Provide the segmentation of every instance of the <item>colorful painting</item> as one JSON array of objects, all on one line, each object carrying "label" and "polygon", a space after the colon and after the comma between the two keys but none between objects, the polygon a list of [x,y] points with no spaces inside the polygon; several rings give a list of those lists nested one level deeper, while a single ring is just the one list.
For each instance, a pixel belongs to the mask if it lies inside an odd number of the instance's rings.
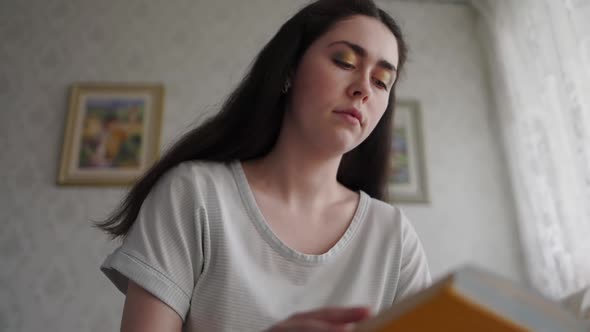
[{"label": "colorful painting", "polygon": [[388,182],[388,193],[392,203],[423,203],[428,201],[426,176],[421,125],[421,116],[418,101],[405,100],[407,101],[399,101],[396,106],[392,142],[391,147],[392,151],[392,155],[390,163],[390,178]]},{"label": "colorful painting", "polygon": [[84,116],[82,138],[78,159],[78,167],[86,169],[97,168],[138,168],[140,164],[143,131],[143,117],[145,110],[145,102],[141,99],[112,99],[108,100],[94,99],[87,99],[85,107],[86,112]]},{"label": "colorful painting", "polygon": [[60,184],[113,185],[130,184],[153,163],[158,156],[163,97],[163,87],[159,85],[88,84],[79,84],[73,86],[70,101],[70,107],[58,182]]},{"label": "colorful painting", "polygon": [[408,149],[408,130],[403,127],[396,127],[393,132],[393,141],[391,147],[392,157],[391,161],[392,173],[392,178],[393,184],[399,185],[402,184],[407,184],[411,181],[410,177]]}]

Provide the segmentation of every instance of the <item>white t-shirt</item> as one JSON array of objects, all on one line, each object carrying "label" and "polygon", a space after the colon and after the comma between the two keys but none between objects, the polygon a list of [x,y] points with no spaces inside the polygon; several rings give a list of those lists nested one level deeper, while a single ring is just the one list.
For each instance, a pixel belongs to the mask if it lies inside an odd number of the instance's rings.
[{"label": "white t-shirt", "polygon": [[274,234],[265,221],[248,184],[240,162],[220,163],[198,161],[183,163],[166,173],[158,182],[146,199],[135,222],[120,247],[105,259],[101,269],[120,291],[126,292],[128,279],[132,280],[175,310],[184,320],[184,331],[261,331],[295,313],[327,306],[369,306],[374,313],[385,309],[403,297],[429,286],[431,279],[422,246],[413,228],[400,209],[370,197],[361,190],[359,203],[352,221],[342,237],[328,252],[320,255],[303,254],[288,247]]}]

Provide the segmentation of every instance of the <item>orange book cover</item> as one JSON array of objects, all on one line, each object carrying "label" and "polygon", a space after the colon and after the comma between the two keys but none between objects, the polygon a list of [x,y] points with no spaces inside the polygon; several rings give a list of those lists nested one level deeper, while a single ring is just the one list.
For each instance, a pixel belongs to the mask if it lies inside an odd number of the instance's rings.
[{"label": "orange book cover", "polygon": [[590,332],[589,327],[555,302],[530,289],[496,275],[472,266],[466,266],[459,269],[436,282],[432,286],[405,299],[367,321],[360,324],[355,331],[360,332],[415,332],[426,331],[481,332]]}]

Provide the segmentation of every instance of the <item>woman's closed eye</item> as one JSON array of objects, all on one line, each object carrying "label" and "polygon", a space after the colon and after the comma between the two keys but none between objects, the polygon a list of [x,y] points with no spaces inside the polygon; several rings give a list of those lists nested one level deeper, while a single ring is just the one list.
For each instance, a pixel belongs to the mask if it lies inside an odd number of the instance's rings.
[{"label": "woman's closed eye", "polygon": [[[334,63],[344,69],[351,70],[357,68],[354,64],[336,59],[333,59]],[[378,78],[373,78],[374,83],[381,89],[388,90],[388,87],[386,83],[382,80]]]},{"label": "woman's closed eye", "polygon": [[376,85],[380,87],[381,89],[388,90],[388,88],[387,84],[386,84],[382,81],[378,79],[375,79],[375,81]]},{"label": "woman's closed eye", "polygon": [[[356,69],[358,60],[357,56],[354,52],[348,51],[339,52],[334,55],[332,61],[338,66],[344,69],[348,70],[352,70]],[[379,71],[376,76],[371,79],[377,87],[384,90],[388,91],[388,86],[386,82],[389,82],[390,76],[388,73]]]},{"label": "woman's closed eye", "polygon": [[391,73],[387,71],[382,69],[378,69],[375,74],[375,78],[374,79],[379,87],[385,90],[389,90],[389,83],[391,82],[392,78],[392,77]]},{"label": "woman's closed eye", "polygon": [[339,66],[345,69],[354,69],[356,68],[354,64],[343,61],[336,59],[332,60]]},{"label": "woman's closed eye", "polygon": [[348,50],[346,51],[342,51],[338,52],[333,55],[333,62],[339,66],[346,69],[355,69],[358,62],[358,58],[356,54],[353,52]]}]

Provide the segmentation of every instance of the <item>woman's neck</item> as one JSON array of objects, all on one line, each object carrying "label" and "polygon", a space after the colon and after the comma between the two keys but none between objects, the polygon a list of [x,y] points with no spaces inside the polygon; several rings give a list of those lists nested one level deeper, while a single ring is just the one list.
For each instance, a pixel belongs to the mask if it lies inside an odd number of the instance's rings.
[{"label": "woman's neck", "polygon": [[249,181],[255,189],[274,195],[288,205],[301,208],[311,208],[322,206],[342,197],[345,192],[345,188],[337,182],[337,172],[341,160],[341,156],[328,157],[312,153],[305,145],[279,138],[276,145],[270,153],[261,159],[245,162],[243,166]]}]

